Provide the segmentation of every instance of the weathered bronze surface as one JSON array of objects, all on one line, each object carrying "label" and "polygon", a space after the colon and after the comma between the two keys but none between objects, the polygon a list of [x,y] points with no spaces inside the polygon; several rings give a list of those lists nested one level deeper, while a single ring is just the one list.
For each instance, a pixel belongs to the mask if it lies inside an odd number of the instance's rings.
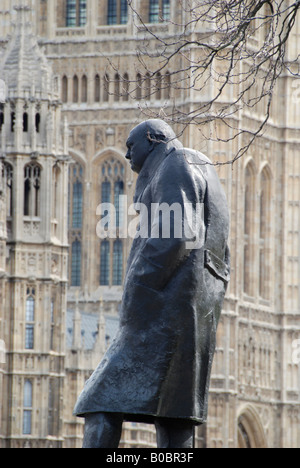
[{"label": "weathered bronze surface", "polygon": [[[230,266],[227,242],[229,230],[229,215],[225,195],[214,167],[206,156],[196,151],[183,148],[170,127],[162,120],[149,120],[139,125],[131,132],[127,142],[128,152],[126,156],[133,170],[139,174],[136,187],[135,202],[141,213],[140,229],[133,243],[128,262],[120,318],[120,326],[116,337],[97,368],[86,384],[75,406],[74,414],[85,417],[91,413],[121,413],[127,421],[155,422],[159,418],[187,419],[197,425],[206,421],[210,374],[215,349],[216,331],[229,277]],[[169,210],[170,231],[168,236],[164,236],[163,216],[152,217],[154,204],[177,207],[176,216]],[[182,235],[178,236],[179,223],[186,227],[186,212],[193,215],[190,230],[182,229]],[[178,220],[178,212],[183,214]]]}]

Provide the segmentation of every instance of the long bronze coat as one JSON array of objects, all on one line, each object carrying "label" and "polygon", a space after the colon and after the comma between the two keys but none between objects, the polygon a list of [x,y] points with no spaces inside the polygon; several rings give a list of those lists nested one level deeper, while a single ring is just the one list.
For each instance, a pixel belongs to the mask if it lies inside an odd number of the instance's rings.
[{"label": "long bronze coat", "polygon": [[[196,424],[205,422],[207,414],[207,405],[210,374],[215,347],[216,332],[229,276],[229,256],[227,244],[229,221],[228,209],[224,193],[214,168],[205,156],[192,150],[174,148],[162,157],[157,151],[156,157],[148,158],[138,178],[135,201],[145,205],[150,213],[152,203],[180,204],[183,209],[188,203],[195,211],[197,204],[204,204],[204,243],[192,248],[185,237],[177,238],[172,228],[178,220],[173,219],[169,238],[137,236],[133,242],[128,264],[121,310],[119,332],[99,365],[86,384],[75,406],[74,413],[79,416],[93,412],[112,412],[123,413],[128,421],[152,422],[154,417],[179,418],[192,419]],[[195,236],[202,237],[203,232],[193,232]],[[195,229],[203,230],[201,221]],[[141,226],[147,224],[141,215]],[[153,216],[150,220],[153,225]]]}]

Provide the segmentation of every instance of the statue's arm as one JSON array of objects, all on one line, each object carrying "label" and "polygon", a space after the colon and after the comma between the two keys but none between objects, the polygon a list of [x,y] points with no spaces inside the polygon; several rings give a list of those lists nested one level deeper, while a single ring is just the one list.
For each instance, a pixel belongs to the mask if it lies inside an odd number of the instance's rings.
[{"label": "statue's arm", "polygon": [[156,290],[162,290],[169,282],[179,266],[187,259],[191,252],[191,243],[199,234],[199,225],[193,223],[186,229],[186,215],[197,217],[200,213],[196,211],[201,203],[206,186],[204,180],[194,177],[190,167],[179,155],[172,158],[171,164],[164,163],[151,187],[153,205],[151,220],[151,235],[145,243],[138,261],[135,265],[135,282]]}]

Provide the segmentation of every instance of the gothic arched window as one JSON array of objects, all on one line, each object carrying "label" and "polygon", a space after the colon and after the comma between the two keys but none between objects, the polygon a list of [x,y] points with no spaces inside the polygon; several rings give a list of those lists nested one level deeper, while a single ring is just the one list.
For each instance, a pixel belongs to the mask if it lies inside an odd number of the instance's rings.
[{"label": "gothic arched window", "polygon": [[170,0],[162,0],[162,17],[163,21],[168,21],[170,18],[171,13],[170,10]]},{"label": "gothic arched window", "polygon": [[60,168],[56,165],[55,164],[52,170],[52,218],[57,221],[59,217],[59,195],[60,179],[61,173]]},{"label": "gothic arched window", "polygon": [[100,266],[100,285],[105,286],[109,286],[110,282],[110,242],[106,240],[105,240],[101,242],[101,246],[100,259],[101,257]]},{"label": "gothic arched window", "polygon": [[255,176],[254,169],[250,162],[245,169],[244,201],[244,291],[247,295],[251,296],[253,293],[253,263],[254,259],[253,250],[253,241],[255,217],[254,215],[255,211]]},{"label": "gothic arched window", "polygon": [[260,223],[259,232],[260,230],[259,241],[259,294],[261,298],[268,300],[270,297],[270,272],[271,268],[270,259],[270,244],[271,240],[270,236],[271,222],[270,215],[272,211],[271,208],[271,177],[268,168],[264,168],[260,177],[260,199],[259,208],[260,212],[259,217]]},{"label": "gothic arched window", "polygon": [[70,167],[69,178],[69,238],[70,250],[69,277],[71,286],[77,287],[81,285],[82,246],[82,236],[83,214],[83,187],[84,175],[82,167],[78,162]]},{"label": "gothic arched window", "polygon": [[24,216],[39,216],[40,212],[40,198],[41,176],[41,169],[39,165],[33,163],[25,166],[24,171]]},{"label": "gothic arched window", "polygon": [[120,24],[127,24],[128,18],[128,4],[127,0],[120,0]]},{"label": "gothic arched window", "polygon": [[73,80],[73,103],[78,103],[79,97],[79,83],[77,75],[74,75]]},{"label": "gothic arched window", "polygon": [[107,0],[107,24],[110,25],[123,24],[127,24],[128,18],[128,5],[127,0]]},{"label": "gothic arched window", "polygon": [[67,76],[64,76],[62,80],[62,99],[63,103],[67,103],[68,101],[68,80]]},{"label": "gothic arched window", "polygon": [[158,23],[159,21],[159,0],[150,0],[149,5],[149,22],[152,23]]},{"label": "gothic arched window", "polygon": [[118,74],[116,74],[114,80],[114,98],[115,102],[118,102],[120,99],[120,75]]},{"label": "gothic arched window", "polygon": [[69,27],[76,27],[77,23],[77,0],[67,0],[66,3],[66,26]]},{"label": "gothic arched window", "polygon": [[85,76],[84,74],[82,78],[81,89],[81,102],[86,103],[88,98],[87,99],[88,93],[88,82],[86,74]]},{"label": "gothic arched window", "polygon": [[137,84],[136,91],[136,98],[137,100],[141,100],[142,98],[142,77],[140,73],[137,74],[136,83]]},{"label": "gothic arched window", "polygon": [[23,132],[28,132],[28,113],[25,112],[23,115]]},{"label": "gothic arched window", "polygon": [[82,27],[86,25],[87,19],[87,4],[86,0],[66,0],[66,27]]},{"label": "gothic arched window", "polygon": [[6,215],[8,218],[12,217],[13,213],[13,168],[9,163],[5,163],[3,164],[2,175],[6,185]]},{"label": "gothic arched window", "polygon": [[82,166],[78,163],[77,163],[70,168],[70,182],[69,205],[70,210],[69,213],[69,224],[70,228],[77,229],[82,229],[82,220],[83,198],[83,170]]},{"label": "gothic arched window", "polygon": [[157,23],[163,21],[168,21],[170,18],[170,0],[150,0],[149,5],[149,23]]},{"label": "gothic arched window", "polygon": [[2,129],[2,127],[4,124],[4,108],[3,104],[0,104],[0,133]]},{"label": "gothic arched window", "polygon": [[81,259],[82,255],[81,248],[81,243],[80,241],[76,239],[72,244],[71,255],[71,286],[75,287],[79,287],[81,284]]},{"label": "gothic arched window", "polygon": [[16,116],[15,112],[11,112],[11,132],[14,133],[15,128],[15,124]]},{"label": "gothic arched window", "polygon": [[121,213],[120,198],[124,193],[124,180],[125,170],[123,165],[120,161],[113,159],[109,159],[103,163],[102,167],[101,176],[101,203],[111,203],[115,206],[116,220],[116,227],[119,228],[121,220]]},{"label": "gothic arched window", "polygon": [[123,77],[122,85],[122,89],[123,101],[128,101],[129,97],[129,77],[127,73],[125,73]]},{"label": "gothic arched window", "polygon": [[118,239],[109,238],[102,241],[100,251],[100,285],[104,286],[113,285],[121,285],[123,278],[123,265],[124,261],[123,254],[123,243],[119,236],[119,231],[122,227],[123,222],[122,209],[122,196],[124,193],[124,187],[125,169],[123,164],[116,159],[111,158],[107,160],[102,164],[101,173],[101,203],[111,203],[114,207],[113,216],[112,212],[103,214],[108,218],[107,225],[103,228],[109,231],[110,228],[114,228],[114,233]]},{"label": "gothic arched window", "polygon": [[109,25],[113,25],[117,24],[117,0],[108,0],[107,15],[107,24]]},{"label": "gothic arched window", "polygon": [[151,91],[151,78],[149,73],[147,73],[146,76],[144,90],[144,98],[149,100],[151,96],[152,92]]},{"label": "gothic arched window", "polygon": [[[100,273],[100,286],[109,286],[111,283],[111,275],[112,277],[112,285],[117,286],[122,285],[123,277],[123,242],[119,239],[112,242],[108,240],[101,241],[101,246]],[[110,270],[112,265],[112,271]]]},{"label": "gothic arched window", "polygon": [[103,87],[104,85],[103,100],[104,102],[108,102],[109,101],[110,83],[109,75],[107,74],[105,74],[104,78],[103,82],[104,80]]},{"label": "gothic arched window", "polygon": [[40,113],[37,113],[35,116],[35,128],[37,133],[41,133],[40,132],[41,116]]},{"label": "gothic arched window", "polygon": [[95,77],[95,90],[94,96],[95,102],[100,102],[101,97],[100,94],[100,88],[101,90],[100,83],[100,76],[97,74]]},{"label": "gothic arched window", "polygon": [[238,420],[238,429],[237,433],[238,437],[238,448],[267,448],[267,444],[265,432],[259,415],[256,410],[253,406],[249,404],[244,408],[243,412],[239,415]]},{"label": "gothic arched window", "polygon": [[25,317],[25,349],[30,350],[34,349],[34,340],[35,318],[35,292],[34,288],[27,288],[26,306]]},{"label": "gothic arched window", "polygon": [[120,202],[120,197],[125,194],[124,193],[124,184],[123,180],[119,179],[115,181],[114,186],[114,204],[116,212],[116,227],[118,228],[123,225],[122,224],[122,208]]},{"label": "gothic arched window", "polygon": [[23,397],[23,434],[26,435],[30,435],[32,432],[32,417],[33,395],[33,388],[32,383],[30,380],[26,380],[24,384]]},{"label": "gothic arched window", "polygon": [[122,285],[123,275],[123,245],[121,240],[116,240],[113,245],[113,285],[118,286],[118,285]]},{"label": "gothic arched window", "polygon": [[86,25],[87,19],[87,0],[79,0],[78,9],[78,25],[81,27]]}]

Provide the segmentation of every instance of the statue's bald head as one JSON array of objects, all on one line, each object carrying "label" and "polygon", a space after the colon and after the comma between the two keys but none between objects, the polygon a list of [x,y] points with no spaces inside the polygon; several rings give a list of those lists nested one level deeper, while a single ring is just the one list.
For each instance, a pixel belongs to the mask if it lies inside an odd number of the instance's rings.
[{"label": "statue's bald head", "polygon": [[127,143],[128,151],[126,157],[130,162],[132,168],[135,172],[139,173],[149,154],[159,145],[164,145],[163,152],[167,151],[170,144],[177,147],[180,145],[173,130],[167,123],[160,119],[150,119],[139,124],[131,131]]},{"label": "statue's bald head", "polygon": [[148,139],[150,138],[158,143],[164,142],[166,143],[177,138],[172,128],[164,121],[160,119],[150,119],[143,122],[138,125],[133,129],[131,133],[136,135],[143,136]]}]

